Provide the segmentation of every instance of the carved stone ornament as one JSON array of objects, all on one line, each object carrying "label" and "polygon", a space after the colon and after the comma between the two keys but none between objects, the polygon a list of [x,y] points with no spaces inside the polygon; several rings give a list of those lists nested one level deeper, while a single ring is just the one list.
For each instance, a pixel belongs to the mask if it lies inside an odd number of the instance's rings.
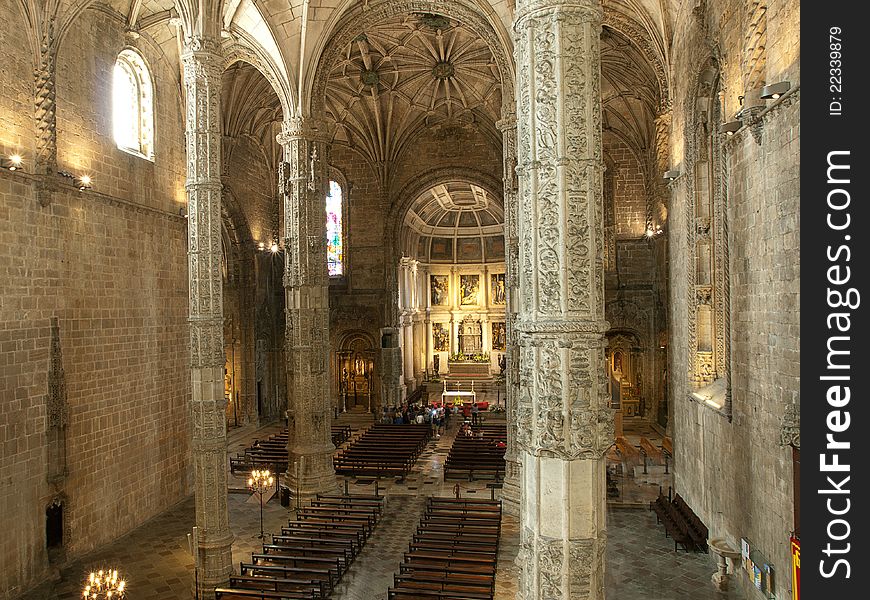
[{"label": "carved stone ornament", "polygon": [[68,407],[66,383],[61,350],[59,322],[57,317],[51,317],[51,326],[50,358],[49,363],[47,408],[49,428],[66,428],[68,417]]},{"label": "carved stone ornament", "polygon": [[800,450],[800,414],[798,406],[794,403],[787,404],[780,431],[780,446],[792,446]]},{"label": "carved stone ornament", "polygon": [[565,573],[564,562],[564,540],[549,540],[539,539],[536,550],[536,554],[539,577],[540,594],[541,598],[558,598],[563,596],[562,591],[563,578]]},{"label": "carved stone ornament", "polygon": [[200,589],[204,592],[227,582],[232,572],[232,533],[229,528],[226,497],[227,473],[224,463],[226,443],[225,416],[226,401],[223,388],[224,350],[222,257],[221,240],[222,208],[220,109],[220,97],[223,62],[219,40],[188,36],[182,49],[186,110],[186,141],[188,212],[188,255],[190,360],[193,382],[190,399],[191,427],[191,451],[195,477],[196,524],[200,531],[199,556],[201,565]]}]

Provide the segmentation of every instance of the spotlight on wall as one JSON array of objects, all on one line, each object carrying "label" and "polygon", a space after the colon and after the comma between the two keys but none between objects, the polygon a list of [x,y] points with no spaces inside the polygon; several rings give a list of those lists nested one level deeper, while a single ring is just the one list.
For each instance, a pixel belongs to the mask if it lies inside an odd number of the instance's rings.
[{"label": "spotlight on wall", "polygon": [[11,171],[15,171],[22,167],[23,161],[22,157],[18,154],[14,154],[10,156],[2,159],[2,167],[7,169]]},{"label": "spotlight on wall", "polygon": [[743,124],[739,119],[735,119],[724,123],[720,126],[720,133],[723,133],[729,136],[731,136],[737,131],[742,128]]},{"label": "spotlight on wall", "polygon": [[679,177],[680,173],[679,170],[672,169],[664,172],[663,177],[664,180],[671,181]]},{"label": "spotlight on wall", "polygon": [[759,97],[764,100],[771,99],[777,99],[779,98],[790,89],[790,81],[784,81],[764,86]]},{"label": "spotlight on wall", "polygon": [[90,176],[86,175],[82,175],[75,178],[75,184],[79,191],[84,191],[92,188],[92,180]]}]

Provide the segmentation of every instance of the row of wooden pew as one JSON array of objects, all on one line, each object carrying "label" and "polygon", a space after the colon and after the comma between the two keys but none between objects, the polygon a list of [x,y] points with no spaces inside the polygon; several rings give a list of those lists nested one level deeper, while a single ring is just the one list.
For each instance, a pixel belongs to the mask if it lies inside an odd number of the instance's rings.
[{"label": "row of wooden pew", "polygon": [[666,535],[674,540],[674,549],[677,550],[679,543],[687,553],[692,550],[707,552],[707,539],[709,534],[708,529],[679,494],[675,494],[671,500],[660,491],[659,495],[656,500],[650,503],[650,510],[654,511],[658,522],[663,523]]},{"label": "row of wooden pew", "polygon": [[289,521],[279,534],[272,535],[271,543],[264,543],[262,553],[253,553],[250,562],[241,562],[239,574],[231,576],[228,587],[215,588],[215,600],[276,599],[321,599],[329,596],[371,535],[383,512],[384,496],[358,495],[319,494],[308,506],[298,511],[296,519]]},{"label": "row of wooden pew", "polygon": [[428,442],[432,434],[431,426],[427,424],[408,424],[404,425],[384,424],[375,424],[343,450],[336,453],[333,460],[336,473],[355,476],[394,477],[404,477],[409,473]]},{"label": "row of wooden pew", "polygon": [[[277,472],[283,472],[287,470],[288,462],[288,433],[286,429],[281,432],[271,435],[267,440],[257,440],[243,452],[230,459],[230,469],[233,474],[241,472],[246,473],[254,469],[267,468]],[[352,431],[348,425],[332,425],[331,430],[332,441],[336,449],[350,439]]]},{"label": "row of wooden pew", "polygon": [[[473,437],[465,437],[460,430],[450,450],[444,466],[444,480],[462,478],[471,481],[475,479],[490,478],[499,481],[504,478],[505,470],[505,447],[500,448],[496,445],[499,441],[506,442],[507,430],[505,423],[495,425],[472,425]],[[484,437],[478,437],[478,433],[482,433]]]},{"label": "row of wooden pew", "polygon": [[493,599],[501,519],[501,501],[433,497],[428,499],[426,511],[410,544],[398,574],[394,575],[394,585],[388,589],[388,600],[489,600]]}]

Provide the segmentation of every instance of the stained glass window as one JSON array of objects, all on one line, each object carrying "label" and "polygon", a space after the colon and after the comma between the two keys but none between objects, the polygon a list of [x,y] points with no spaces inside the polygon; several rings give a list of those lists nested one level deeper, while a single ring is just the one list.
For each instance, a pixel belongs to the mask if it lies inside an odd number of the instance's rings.
[{"label": "stained glass window", "polygon": [[329,181],[329,192],[326,198],[326,207],[327,219],[326,226],[328,271],[330,276],[343,275],[343,241],[342,220],[343,200],[341,186],[335,181]]}]

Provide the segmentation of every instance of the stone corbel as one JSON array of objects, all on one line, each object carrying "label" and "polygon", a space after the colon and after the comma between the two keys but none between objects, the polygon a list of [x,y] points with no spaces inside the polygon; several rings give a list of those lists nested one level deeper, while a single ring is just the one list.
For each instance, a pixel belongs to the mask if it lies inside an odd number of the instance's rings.
[{"label": "stone corbel", "polygon": [[765,110],[765,106],[752,106],[744,109],[738,114],[738,118],[744,121],[756,143],[756,144],[761,145],[764,123],[761,113]]}]

